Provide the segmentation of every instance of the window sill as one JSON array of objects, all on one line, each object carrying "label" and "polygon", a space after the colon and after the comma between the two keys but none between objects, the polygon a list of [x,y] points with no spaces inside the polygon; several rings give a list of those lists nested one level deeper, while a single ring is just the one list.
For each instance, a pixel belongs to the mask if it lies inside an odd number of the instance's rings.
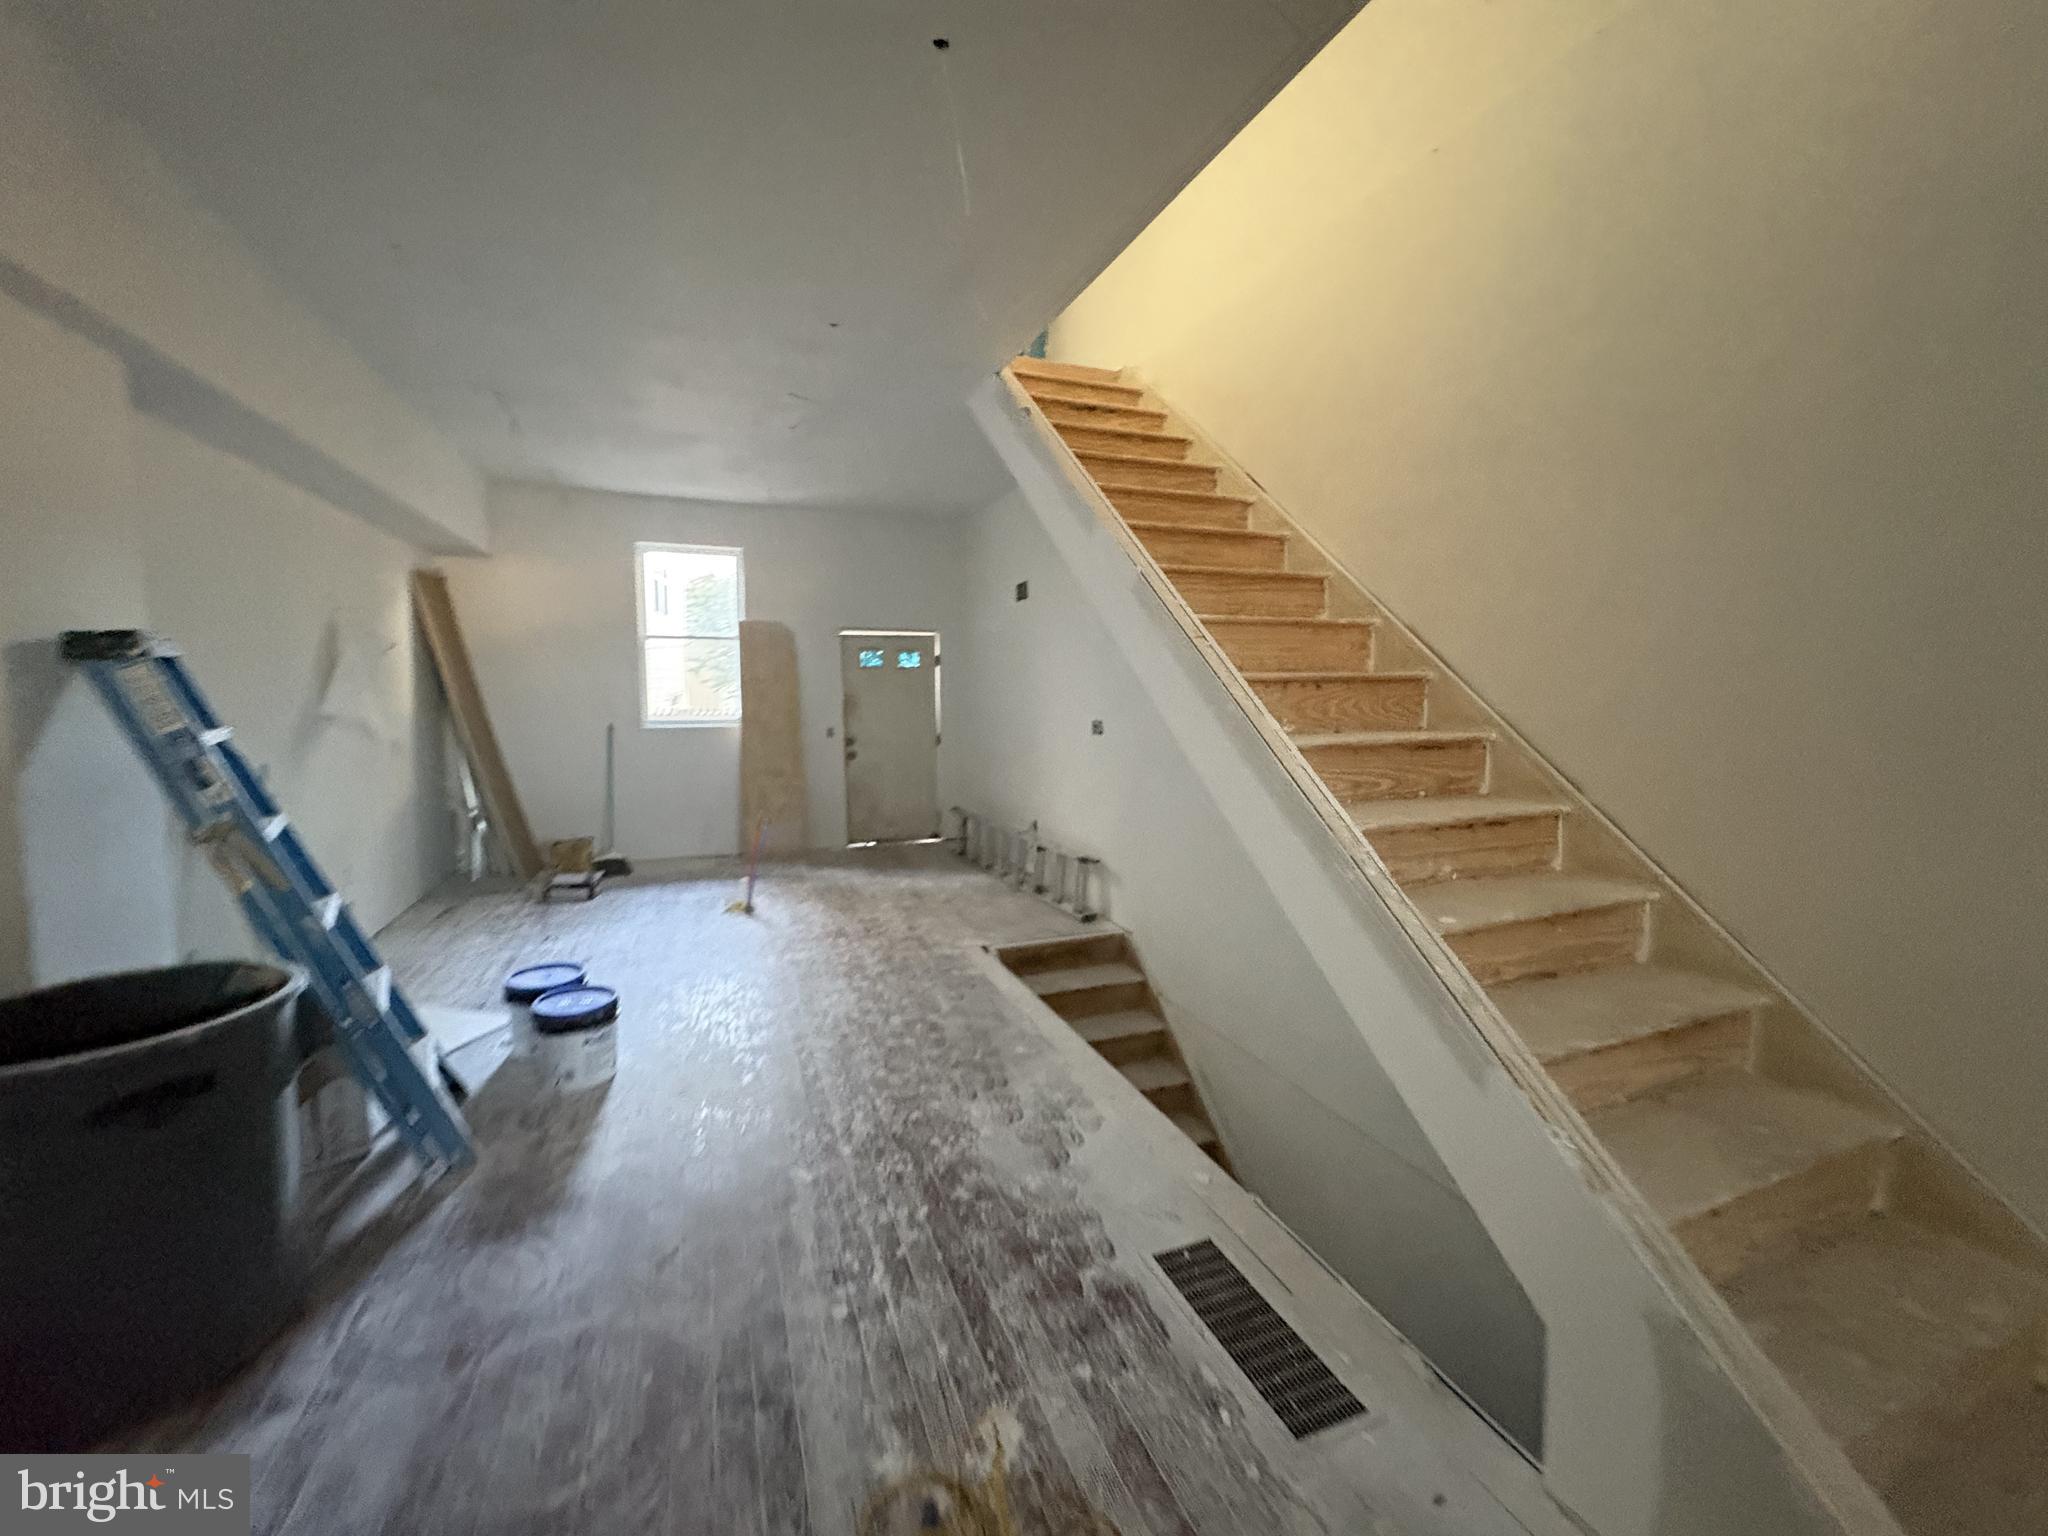
[{"label": "window sill", "polygon": [[741,723],[737,717],[732,719],[708,720],[657,721],[642,720],[641,729],[653,731],[717,729],[737,729]]}]

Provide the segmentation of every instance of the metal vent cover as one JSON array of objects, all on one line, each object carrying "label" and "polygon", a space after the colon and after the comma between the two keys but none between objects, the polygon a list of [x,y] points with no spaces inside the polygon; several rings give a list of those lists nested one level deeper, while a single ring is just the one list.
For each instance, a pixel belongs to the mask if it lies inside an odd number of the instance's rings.
[{"label": "metal vent cover", "polygon": [[1206,1240],[1154,1254],[1155,1261],[1293,1436],[1298,1440],[1363,1414],[1365,1409],[1212,1240]]}]

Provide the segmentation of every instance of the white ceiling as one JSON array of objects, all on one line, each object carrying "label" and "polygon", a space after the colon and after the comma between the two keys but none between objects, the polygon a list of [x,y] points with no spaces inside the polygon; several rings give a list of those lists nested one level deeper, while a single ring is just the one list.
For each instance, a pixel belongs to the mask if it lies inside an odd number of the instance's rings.
[{"label": "white ceiling", "polygon": [[492,475],[735,501],[952,509],[987,500],[1002,476],[961,404],[967,388],[1047,322],[1356,6],[1353,0],[724,0],[345,0],[280,5],[279,0],[33,0],[33,7],[93,90],[143,128],[176,173],[278,271],[283,281]]}]

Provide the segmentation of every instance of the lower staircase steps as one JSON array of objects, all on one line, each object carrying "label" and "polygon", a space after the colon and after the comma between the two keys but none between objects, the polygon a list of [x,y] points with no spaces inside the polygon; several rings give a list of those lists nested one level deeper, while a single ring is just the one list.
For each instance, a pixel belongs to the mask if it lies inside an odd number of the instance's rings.
[{"label": "lower staircase steps", "polygon": [[1078,459],[1091,474],[1126,486],[1214,493],[1219,473],[1213,465],[1167,456],[1130,452],[1107,452],[1095,449],[1082,448],[1074,450]]},{"label": "lower staircase steps", "polygon": [[1501,1012],[1583,1112],[1604,1107],[1712,1067],[1740,1068],[1746,1063],[1757,1010],[1770,1000],[1764,992],[1737,983],[1646,963],[1516,982],[1495,988],[1491,996]]},{"label": "lower staircase steps", "polygon": [[1314,670],[1280,671],[1249,670],[1242,675],[1285,731],[1340,733],[1355,730],[1420,729],[1426,716],[1429,673],[1412,671]]},{"label": "lower staircase steps", "polygon": [[[1397,669],[1382,668],[1372,620],[1381,605],[1296,533],[1286,514],[1178,420],[1125,376],[1126,394],[1077,401],[1063,380],[1033,378],[1016,375],[1186,608],[1271,718],[1267,740],[1297,751],[1413,906],[1583,1118],[1584,1127],[1890,1509],[1910,1536],[2048,1536],[2048,1246],[1906,1114],[1879,1114],[1884,1088],[1812,1022],[1524,743],[1486,731],[1432,729],[1440,694],[1482,719],[1485,705],[1403,632]],[[1070,1018],[1150,1098],[1179,1092],[1181,1074],[1154,1002]],[[1118,478],[1133,458],[1172,478],[1213,467],[1213,490],[1165,489]],[[1162,1105],[1190,1139],[1214,1144],[1206,1118]],[[1796,1059],[1798,1081],[1774,1075]]]},{"label": "lower staircase steps", "polygon": [[1247,571],[1235,568],[1177,564],[1162,567],[1197,613],[1207,616],[1320,617],[1326,602],[1326,578],[1318,574],[1283,571]]},{"label": "lower staircase steps", "polygon": [[[1896,1215],[1869,1218],[1833,1241],[1811,1245],[1744,1273],[1729,1289],[1730,1305],[1872,1485],[1884,1490],[1899,1485],[1925,1457],[1967,1457],[1966,1425],[1988,1407],[2027,1408],[2048,1357],[2042,1319],[2048,1312],[2048,1288],[2041,1279],[1955,1236]],[[2036,1447],[2035,1494],[2048,1490],[2048,1442]]]},{"label": "lower staircase steps", "polygon": [[1459,880],[1422,885],[1411,894],[1415,905],[1483,985],[1594,969],[1637,960],[1646,936],[1647,909],[1661,894],[1657,887],[1644,881],[1564,874],[1535,874]]},{"label": "lower staircase steps", "polygon": [[1373,622],[1366,620],[1323,618],[1256,618],[1206,617],[1203,624],[1233,664],[1242,670],[1308,670],[1369,668],[1372,658]]},{"label": "lower staircase steps", "polygon": [[1463,877],[1531,872],[1554,868],[1559,858],[1562,820],[1569,808],[1557,802],[1482,795],[1433,795],[1421,798],[1365,800],[1348,804],[1345,811],[1398,880],[1407,886]]},{"label": "lower staircase steps", "polygon": [[1280,570],[1285,566],[1287,541],[1285,535],[1223,528],[1206,528],[1179,523],[1132,518],[1126,524],[1161,564],[1185,564],[1258,570]]},{"label": "lower staircase steps", "polygon": [[1126,933],[1111,928],[1076,938],[1007,946],[995,951],[997,958],[1081,1035],[1147,1102],[1227,1170],[1229,1160]]}]

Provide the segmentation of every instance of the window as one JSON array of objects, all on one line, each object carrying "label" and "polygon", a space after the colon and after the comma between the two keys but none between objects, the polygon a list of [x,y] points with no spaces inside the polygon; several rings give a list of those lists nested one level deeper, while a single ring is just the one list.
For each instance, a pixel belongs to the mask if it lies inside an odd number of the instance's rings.
[{"label": "window", "polygon": [[637,601],[642,656],[643,724],[649,727],[737,723],[740,712],[738,625],[744,610],[742,553],[739,549],[653,544],[636,545]]},{"label": "window", "polygon": [[920,668],[922,663],[922,656],[919,650],[904,650],[897,653],[896,665],[899,669],[912,670]]},{"label": "window", "polygon": [[884,653],[878,649],[861,649],[858,654],[858,668],[881,668],[884,664]]}]

